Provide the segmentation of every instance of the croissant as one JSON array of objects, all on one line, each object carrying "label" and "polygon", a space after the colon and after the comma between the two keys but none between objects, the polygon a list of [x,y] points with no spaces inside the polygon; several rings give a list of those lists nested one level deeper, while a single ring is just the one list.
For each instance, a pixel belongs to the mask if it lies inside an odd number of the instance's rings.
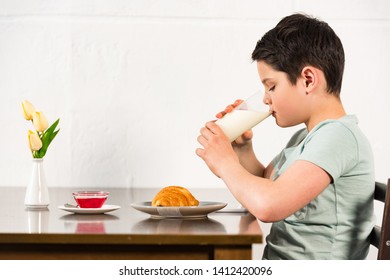
[{"label": "croissant", "polygon": [[156,195],[152,201],[152,206],[198,206],[199,202],[186,188],[178,186],[169,186],[160,190]]}]

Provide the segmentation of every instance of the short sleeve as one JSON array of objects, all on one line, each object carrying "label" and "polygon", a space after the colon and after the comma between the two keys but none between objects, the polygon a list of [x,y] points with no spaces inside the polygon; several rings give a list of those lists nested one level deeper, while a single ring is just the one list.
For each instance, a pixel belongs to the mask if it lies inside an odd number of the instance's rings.
[{"label": "short sleeve", "polygon": [[351,169],[358,163],[358,144],[356,138],[350,129],[340,122],[328,122],[316,128],[316,130],[309,134],[304,143],[298,160],[305,160],[313,163],[325,170],[332,178],[334,182],[343,174],[347,173]]}]

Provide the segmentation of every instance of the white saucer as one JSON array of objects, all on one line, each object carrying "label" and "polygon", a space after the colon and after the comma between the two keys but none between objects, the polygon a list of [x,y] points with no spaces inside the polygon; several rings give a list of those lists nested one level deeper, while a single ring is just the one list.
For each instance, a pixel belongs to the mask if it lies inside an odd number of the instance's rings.
[{"label": "white saucer", "polygon": [[68,207],[64,205],[60,205],[62,206],[58,206],[59,209],[70,212],[80,214],[101,214],[119,209],[120,207],[121,206],[113,205],[104,205],[100,208],[84,208]]}]

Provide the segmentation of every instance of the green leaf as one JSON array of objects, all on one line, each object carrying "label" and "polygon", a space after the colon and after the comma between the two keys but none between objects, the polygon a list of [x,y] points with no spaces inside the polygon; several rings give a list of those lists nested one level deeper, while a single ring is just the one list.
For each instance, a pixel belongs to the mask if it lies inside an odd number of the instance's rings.
[{"label": "green leaf", "polygon": [[45,137],[45,135],[49,135],[53,133],[56,128],[58,124],[60,119],[57,119],[44,133],[42,137],[42,141]]},{"label": "green leaf", "polygon": [[50,144],[55,137],[58,133],[60,129],[59,129],[56,131],[54,131],[56,128],[58,124],[60,119],[57,119],[43,134],[41,139],[42,141],[42,147],[38,152],[38,156],[39,158],[43,158],[45,155]]}]

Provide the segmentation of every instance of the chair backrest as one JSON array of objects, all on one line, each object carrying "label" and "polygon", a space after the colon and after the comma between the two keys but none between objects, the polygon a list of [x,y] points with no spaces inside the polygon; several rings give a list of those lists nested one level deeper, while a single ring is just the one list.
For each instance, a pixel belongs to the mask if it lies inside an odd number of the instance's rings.
[{"label": "chair backrest", "polygon": [[390,260],[390,179],[388,179],[387,185],[379,182],[375,182],[375,190],[374,199],[380,201],[384,203],[384,207],[382,223],[382,227],[375,226],[370,236],[371,240],[371,244],[377,248],[378,248],[378,253],[377,260]]}]

